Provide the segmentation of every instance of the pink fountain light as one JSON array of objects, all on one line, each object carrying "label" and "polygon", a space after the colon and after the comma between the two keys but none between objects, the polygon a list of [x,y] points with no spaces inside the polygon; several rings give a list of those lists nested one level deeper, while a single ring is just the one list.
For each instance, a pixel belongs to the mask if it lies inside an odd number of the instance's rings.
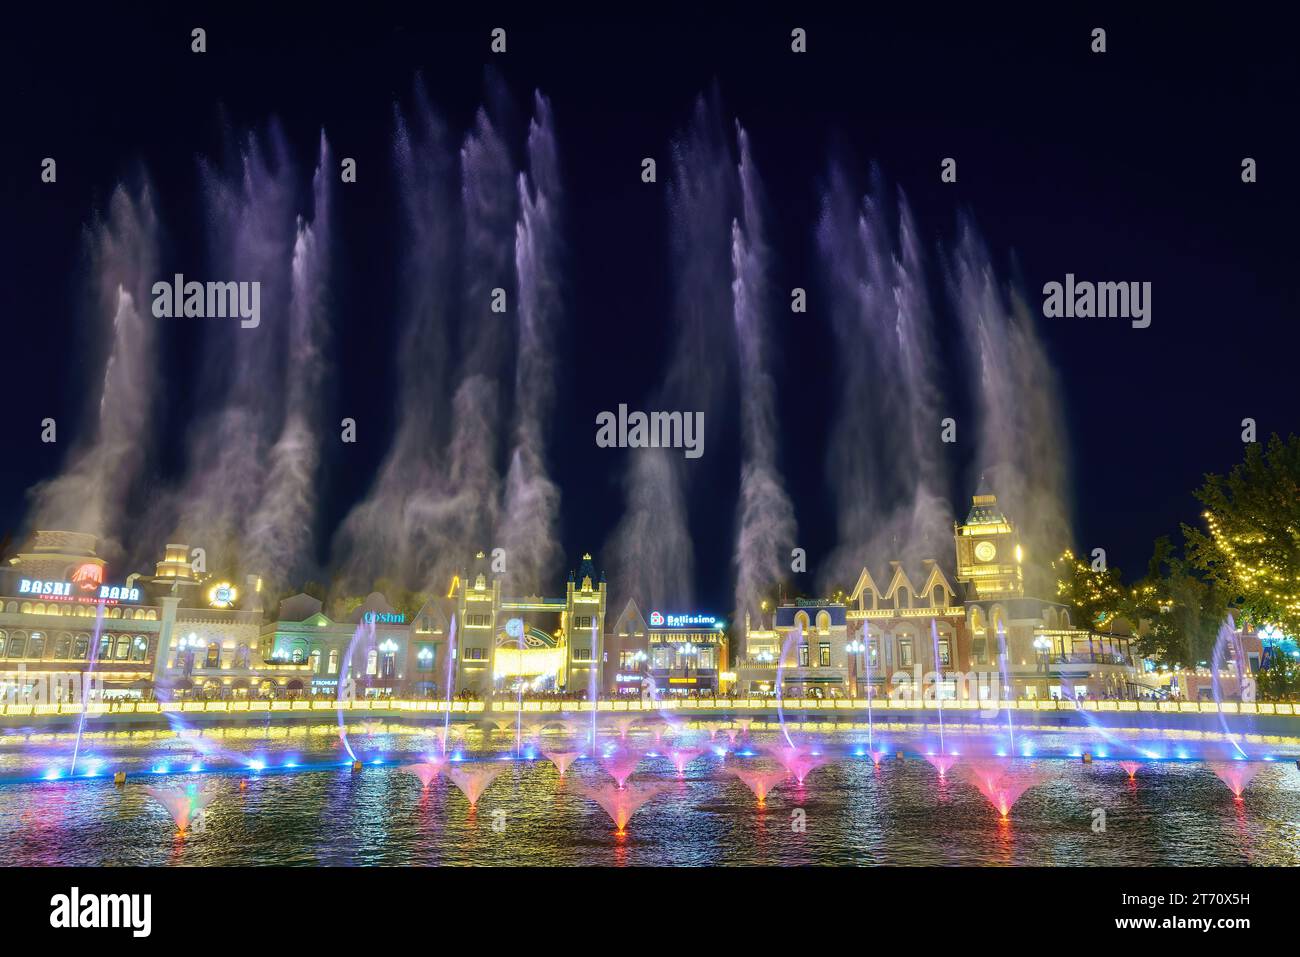
[{"label": "pink fountain light", "polygon": [[685,767],[692,761],[702,753],[699,749],[691,748],[672,748],[669,753],[669,757],[676,769],[679,776],[683,775]]},{"label": "pink fountain light", "polygon": [[552,762],[557,769],[560,776],[563,777],[566,773],[570,765],[579,757],[580,753],[575,751],[551,751],[547,752],[543,752],[543,756]]},{"label": "pink fountain light", "polygon": [[650,800],[673,786],[662,782],[655,782],[627,788],[617,787],[607,784],[592,786],[584,786],[580,788],[582,794],[602,807],[614,822],[619,833],[623,833],[629,820],[636,811]]},{"label": "pink fountain light", "polygon": [[1134,780],[1137,772],[1141,766],[1139,762],[1133,761],[1120,761],[1119,766],[1127,773],[1129,780]]},{"label": "pink fountain light", "polygon": [[957,760],[957,756],[944,754],[938,755],[928,754],[924,757],[937,771],[940,778],[944,778],[948,772]]},{"label": "pink fountain light", "polygon": [[145,789],[149,795],[169,812],[179,832],[184,833],[194,817],[201,813],[216,797],[215,793],[197,790],[197,788],[181,789],[157,788],[149,787]]},{"label": "pink fountain light", "polygon": [[1243,792],[1257,774],[1262,768],[1261,764],[1254,763],[1231,761],[1209,762],[1210,768],[1233,793],[1236,798],[1240,799]]},{"label": "pink fountain light", "polygon": [[787,773],[783,771],[761,771],[733,768],[732,772],[753,792],[759,805],[764,804],[767,794],[783,781]]},{"label": "pink fountain light", "polygon": [[992,763],[979,763],[971,766],[971,781],[999,812],[1002,818],[1007,818],[1011,809],[1023,793],[1039,782],[1039,778],[1029,773],[1013,774],[1005,767]]},{"label": "pink fountain light", "polygon": [[734,748],[737,738],[740,733],[740,729],[736,728],[729,728],[724,730],[728,738],[729,744]]},{"label": "pink fountain light", "polygon": [[473,808],[477,803],[482,794],[503,769],[500,765],[482,764],[484,765],[455,766],[447,769],[447,775],[462,792]]},{"label": "pink fountain light", "polygon": [[868,752],[875,766],[879,767],[881,759],[885,756],[885,752],[873,750]]},{"label": "pink fountain light", "polygon": [[413,774],[420,780],[423,789],[428,789],[447,763],[446,759],[441,757],[430,757],[428,761],[404,766],[400,769]]},{"label": "pink fountain light", "polygon": [[778,748],[770,748],[767,752],[776,760],[802,785],[809,774],[817,768],[826,763],[825,759],[812,753],[805,748],[786,746]]},{"label": "pink fountain light", "polygon": [[606,771],[615,779],[619,788],[623,788],[627,779],[634,771],[642,756],[640,752],[629,749],[619,749],[602,757],[601,762]]},{"label": "pink fountain light", "polygon": [[628,734],[636,722],[636,717],[624,717],[615,719],[614,724],[618,730],[620,739],[626,740]]}]

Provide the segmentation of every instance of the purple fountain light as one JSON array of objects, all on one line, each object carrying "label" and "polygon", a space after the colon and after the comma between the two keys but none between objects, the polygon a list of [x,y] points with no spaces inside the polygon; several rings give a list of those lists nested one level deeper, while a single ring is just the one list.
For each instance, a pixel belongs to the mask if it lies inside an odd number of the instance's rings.
[{"label": "purple fountain light", "polygon": [[179,832],[184,833],[195,816],[201,813],[216,797],[215,792],[201,791],[193,787],[184,789],[174,788],[156,788],[150,787],[145,790],[150,796],[168,811],[176,825]]},{"label": "purple fountain light", "polygon": [[702,753],[699,749],[693,748],[681,748],[675,747],[670,750],[668,755],[677,771],[678,775],[682,776],[687,765]]},{"label": "purple fountain light", "polygon": [[639,751],[623,748],[604,755],[601,759],[601,764],[617,783],[618,788],[624,788],[626,780],[630,777],[643,756]]}]

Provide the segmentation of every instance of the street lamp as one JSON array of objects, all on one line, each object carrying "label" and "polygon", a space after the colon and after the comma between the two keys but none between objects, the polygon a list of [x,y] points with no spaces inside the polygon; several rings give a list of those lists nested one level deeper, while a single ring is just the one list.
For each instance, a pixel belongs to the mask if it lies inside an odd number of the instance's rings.
[{"label": "street lamp", "polygon": [[858,692],[858,661],[857,656],[865,652],[866,648],[864,642],[854,639],[846,644],[846,651],[849,656],[852,690],[854,697]]},{"label": "street lamp", "polygon": [[1049,674],[1048,652],[1051,646],[1050,640],[1045,636],[1041,634],[1034,639],[1033,644],[1034,648],[1039,652],[1040,658],[1040,670],[1044,676],[1044,696],[1049,698],[1050,694],[1047,685]]}]

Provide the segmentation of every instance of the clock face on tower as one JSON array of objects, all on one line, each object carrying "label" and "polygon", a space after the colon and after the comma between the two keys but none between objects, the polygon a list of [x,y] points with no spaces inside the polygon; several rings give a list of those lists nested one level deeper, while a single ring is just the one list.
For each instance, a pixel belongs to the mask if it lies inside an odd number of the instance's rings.
[{"label": "clock face on tower", "polygon": [[992,560],[996,554],[996,547],[992,542],[986,541],[982,541],[976,544],[974,551],[975,557],[982,562],[987,562]]}]

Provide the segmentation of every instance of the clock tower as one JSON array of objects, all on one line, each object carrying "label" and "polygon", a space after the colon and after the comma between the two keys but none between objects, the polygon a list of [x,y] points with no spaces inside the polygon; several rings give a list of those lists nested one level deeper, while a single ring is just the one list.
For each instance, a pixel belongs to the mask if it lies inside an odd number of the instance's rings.
[{"label": "clock tower", "polygon": [[973,496],[973,504],[964,524],[955,526],[954,533],[956,550],[958,582],[971,583],[976,600],[1020,597],[1024,594],[1022,565],[1023,555],[1015,526],[1003,514],[994,495],[981,483],[980,491]]}]

